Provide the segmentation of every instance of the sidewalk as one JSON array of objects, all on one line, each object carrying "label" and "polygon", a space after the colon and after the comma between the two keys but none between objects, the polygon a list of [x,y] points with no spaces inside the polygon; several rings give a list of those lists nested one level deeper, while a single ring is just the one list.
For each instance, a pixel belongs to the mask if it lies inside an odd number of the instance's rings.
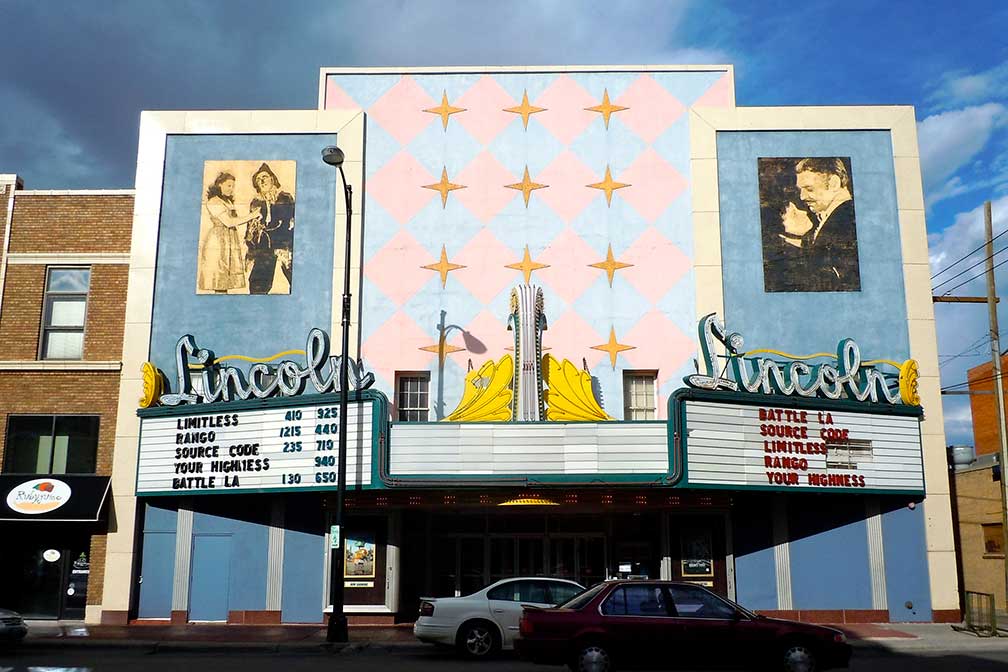
[{"label": "sidewalk", "polygon": [[182,650],[202,650],[213,649],[275,651],[324,651],[375,645],[399,645],[416,643],[411,624],[392,626],[351,626],[349,644],[330,644],[326,642],[326,627],[317,625],[282,625],[268,626],[200,624],[196,625],[140,624],[121,626],[85,624],[81,622],[27,621],[29,633],[21,645],[27,647],[79,647],[138,648]]},{"label": "sidewalk", "polygon": [[[325,640],[325,628],[318,625],[285,625],[267,626],[203,624],[195,625],[139,624],[123,626],[93,625],[71,622],[29,621],[29,635],[22,644],[26,647],[67,647],[146,648],[152,650],[200,650],[219,649],[236,650],[317,652],[351,650],[375,646],[421,646],[413,636],[412,624],[407,623],[394,626],[351,626],[349,644],[328,644]],[[854,649],[867,652],[916,651],[1008,650],[1008,637],[982,638],[970,633],[956,631],[949,624],[915,623],[886,624],[849,624],[828,626],[844,631]]]}]

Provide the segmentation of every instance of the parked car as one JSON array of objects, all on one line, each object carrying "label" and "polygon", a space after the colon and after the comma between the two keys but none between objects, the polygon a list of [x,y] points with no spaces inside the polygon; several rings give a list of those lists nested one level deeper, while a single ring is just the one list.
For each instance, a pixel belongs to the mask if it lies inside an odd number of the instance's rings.
[{"label": "parked car", "polygon": [[570,580],[536,577],[518,577],[499,581],[473,594],[461,597],[433,598],[421,598],[419,616],[414,627],[414,634],[422,642],[455,646],[461,653],[474,658],[488,657],[502,649],[510,649],[518,633],[519,621],[524,606],[547,608],[566,602],[585,589],[579,584]]},{"label": "parked car", "polygon": [[638,580],[602,582],[555,609],[526,609],[520,622],[520,638],[514,643],[521,656],[535,662],[568,665],[577,672],[609,672],[619,666],[645,665],[661,668],[679,667],[762,666],[789,672],[812,672],[833,667],[848,667],[851,651],[844,634],[836,629],[760,616],[696,584]]},{"label": "parked car", "polygon": [[22,617],[16,612],[4,609],[0,609],[0,643],[20,642],[27,635],[27,628]]}]

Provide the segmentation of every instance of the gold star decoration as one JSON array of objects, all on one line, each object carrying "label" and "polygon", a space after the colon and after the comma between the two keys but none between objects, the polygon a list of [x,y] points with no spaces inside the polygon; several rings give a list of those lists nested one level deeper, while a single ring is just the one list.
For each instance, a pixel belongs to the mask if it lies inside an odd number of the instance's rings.
[{"label": "gold star decoration", "polygon": [[531,273],[536,270],[549,267],[549,265],[539,263],[531,260],[530,253],[526,244],[522,261],[507,265],[506,268],[523,271],[525,284],[529,284]]},{"label": "gold star decoration", "polygon": [[612,249],[610,243],[607,253],[607,257],[605,261],[591,264],[588,266],[607,271],[610,287],[612,287],[615,271],[624,268],[634,266],[630,264],[616,261],[613,255]]},{"label": "gold star decoration", "polygon": [[426,265],[421,268],[438,272],[440,274],[443,288],[446,286],[446,280],[449,272],[458,269],[465,268],[467,266],[450,263],[448,260],[445,247],[443,244],[439,262],[435,264]]},{"label": "gold star decoration", "polygon": [[608,94],[607,88],[605,88],[602,104],[593,107],[583,108],[588,111],[598,112],[602,114],[604,120],[605,128],[608,129],[610,117],[612,113],[629,109],[630,108],[611,104]]},{"label": "gold star decoration", "polygon": [[417,348],[420,350],[433,353],[438,354],[439,358],[439,364],[443,366],[447,354],[449,354],[465,350],[465,348],[447,344],[445,340],[443,333],[438,343]]},{"label": "gold star decoration", "polygon": [[504,186],[508,188],[522,191],[526,207],[528,207],[530,196],[532,191],[539,189],[547,188],[549,185],[542,184],[534,182],[530,179],[529,171],[526,164],[524,171],[523,179],[521,182]]},{"label": "gold star decoration", "polygon": [[636,347],[618,343],[615,334],[614,327],[611,327],[609,339],[607,343],[595,346],[591,346],[591,349],[608,352],[612,366],[615,371],[617,356],[620,352],[632,349]]},{"label": "gold star decoration", "polygon": [[448,179],[446,167],[443,168],[440,182],[427,185],[422,185],[423,188],[430,189],[440,192],[442,200],[443,208],[445,208],[449,192],[459,189],[463,189],[467,186],[458,184],[451,183]]},{"label": "gold star decoration", "polygon": [[548,108],[543,108],[530,105],[528,98],[527,91],[526,89],[523,93],[522,105],[508,108],[503,108],[504,111],[521,115],[523,120],[524,128],[527,130],[530,115],[536,113],[546,110]]},{"label": "gold star decoration", "polygon": [[587,185],[587,187],[605,191],[607,200],[607,205],[611,207],[612,192],[632,185],[614,181],[612,177],[609,165],[607,165],[604,180],[600,182]]},{"label": "gold star decoration", "polygon": [[424,109],[423,111],[441,116],[444,130],[446,131],[450,115],[461,112],[467,111],[466,108],[462,108],[451,106],[448,101],[446,93],[444,89],[441,104],[437,107]]}]

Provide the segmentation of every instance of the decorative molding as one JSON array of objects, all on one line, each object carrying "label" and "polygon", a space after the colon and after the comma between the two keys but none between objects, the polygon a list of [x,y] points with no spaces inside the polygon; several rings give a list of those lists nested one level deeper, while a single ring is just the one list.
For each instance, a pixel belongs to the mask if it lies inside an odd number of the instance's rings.
[{"label": "decorative molding", "polygon": [[11,253],[7,255],[8,264],[33,265],[84,265],[107,264],[121,264],[128,265],[130,261],[130,253]]},{"label": "decorative molding", "polygon": [[188,612],[189,606],[189,593],[191,566],[192,536],[193,526],[193,511],[186,502],[179,506],[177,513],[175,560],[173,575],[172,611]]},{"label": "decorative molding", "polygon": [[865,506],[870,576],[872,592],[872,608],[876,610],[888,610],[886,586],[883,531],[879,503],[877,497],[869,497],[864,500]]},{"label": "decorative molding", "polygon": [[122,367],[122,361],[63,360],[9,360],[0,362],[0,371],[120,371]]},{"label": "decorative molding", "polygon": [[779,495],[774,497],[773,508],[773,533],[774,552],[778,605],[778,610],[793,610],[793,605],[791,586],[790,557],[789,551],[787,511],[785,496]]}]

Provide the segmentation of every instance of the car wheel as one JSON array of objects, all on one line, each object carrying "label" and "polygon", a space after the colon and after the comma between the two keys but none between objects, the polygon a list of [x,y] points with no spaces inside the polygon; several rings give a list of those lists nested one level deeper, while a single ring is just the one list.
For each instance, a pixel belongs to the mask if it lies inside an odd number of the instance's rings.
[{"label": "car wheel", "polygon": [[472,658],[487,658],[498,652],[501,645],[499,634],[493,625],[485,621],[471,621],[466,623],[460,628],[457,638],[457,646],[461,653]]},{"label": "car wheel", "polygon": [[614,668],[611,657],[608,651],[600,645],[594,644],[587,644],[580,648],[575,655],[569,667],[575,672],[611,672]]},{"label": "car wheel", "polygon": [[817,669],[817,663],[814,651],[808,645],[801,643],[791,643],[785,647],[783,655],[783,661],[782,669],[786,672],[815,672]]}]

